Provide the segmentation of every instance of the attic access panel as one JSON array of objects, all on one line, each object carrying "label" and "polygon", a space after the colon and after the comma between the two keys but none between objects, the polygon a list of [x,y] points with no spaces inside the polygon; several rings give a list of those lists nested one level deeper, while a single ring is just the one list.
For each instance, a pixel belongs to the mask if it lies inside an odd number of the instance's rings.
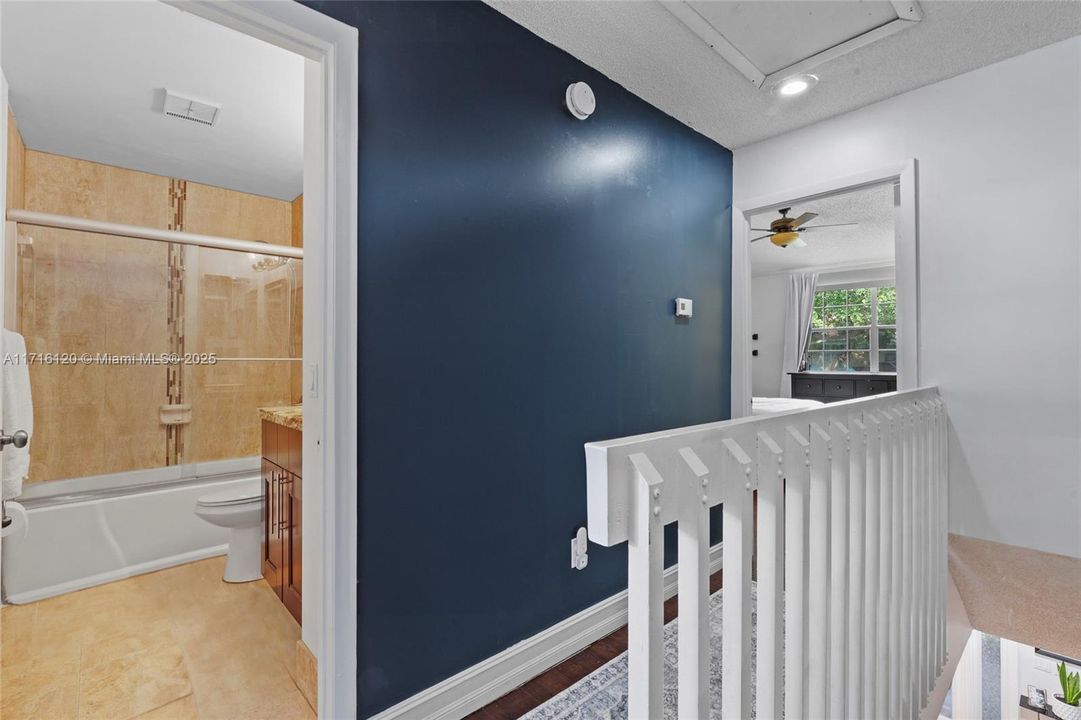
[{"label": "attic access panel", "polygon": [[713,0],[671,0],[663,3],[666,8],[757,87],[770,86],[791,75],[811,71],[814,67],[911,26],[920,21],[922,13],[916,0],[903,1],[899,0],[812,0],[797,2],[717,2]]}]

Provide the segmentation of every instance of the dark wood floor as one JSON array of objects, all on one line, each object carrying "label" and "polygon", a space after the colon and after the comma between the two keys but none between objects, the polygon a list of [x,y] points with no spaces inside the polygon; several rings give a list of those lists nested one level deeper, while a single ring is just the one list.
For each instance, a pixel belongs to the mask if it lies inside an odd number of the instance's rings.
[{"label": "dark wood floor", "polygon": [[[627,626],[623,627],[592,644],[573,656],[546,671],[520,687],[468,716],[466,720],[516,720],[527,712],[537,707],[626,651],[627,647]],[[664,620],[666,624],[678,615],[678,595],[664,602]],[[722,587],[722,571],[718,571],[710,577],[710,593],[716,592]]]}]

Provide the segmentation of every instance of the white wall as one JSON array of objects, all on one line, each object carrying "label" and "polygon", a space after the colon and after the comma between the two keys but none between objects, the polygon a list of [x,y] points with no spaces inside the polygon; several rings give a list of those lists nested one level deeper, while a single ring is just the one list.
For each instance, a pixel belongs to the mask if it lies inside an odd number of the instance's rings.
[{"label": "white wall", "polygon": [[[1014,691],[1010,694],[1027,694],[1028,685],[1033,685],[1038,688],[1046,690],[1049,702],[1053,694],[1062,692],[1057,669],[1059,661],[1036,653],[1034,647],[1021,643],[1015,642],[1001,638],[1002,678],[1001,683]],[[1081,667],[1067,662],[1067,672],[1081,672]],[[1005,660],[1011,653],[1015,655],[1016,664],[1011,666]],[[1012,717],[1004,712],[1005,719]]]},{"label": "white wall", "polygon": [[735,151],[735,203],[917,158],[918,164],[920,323],[920,382],[939,386],[947,402],[952,425],[950,514],[952,531],[981,538],[1081,557],[1081,309],[1078,294],[1081,280],[1081,36]]},{"label": "white wall", "polygon": [[785,313],[784,307],[787,290],[788,274],[775,274],[752,278],[751,332],[759,335],[758,341],[752,341],[752,349],[759,350],[759,356],[751,358],[753,396],[780,397]]}]

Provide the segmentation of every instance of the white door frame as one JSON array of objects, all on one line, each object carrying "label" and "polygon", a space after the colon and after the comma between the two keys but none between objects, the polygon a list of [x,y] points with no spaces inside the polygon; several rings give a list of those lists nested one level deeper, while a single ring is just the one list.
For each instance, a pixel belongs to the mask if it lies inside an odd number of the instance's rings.
[{"label": "white door frame", "polygon": [[[4,241],[0,248],[0,330],[6,317],[4,305],[6,299],[5,272],[6,252],[8,244],[6,234],[13,229],[6,219],[7,197],[8,139],[8,87],[6,79],[0,67],[0,142],[2,146],[0,150],[0,208],[4,213],[3,222],[0,226],[0,240]],[[9,432],[13,432],[19,428],[0,428]],[[8,371],[0,364],[0,373]],[[0,342],[0,353],[3,352],[2,342]],[[2,469],[2,456],[0,456],[0,469]],[[0,538],[0,548],[2,548],[2,538]]]},{"label": "white door frame", "polygon": [[919,386],[919,313],[917,183],[917,161],[909,158],[901,163],[869,169],[857,174],[781,191],[732,204],[732,275],[731,414],[733,418],[749,415],[751,411],[752,381],[751,362],[751,309],[750,216],[786,206],[797,205],[826,196],[892,181],[899,186],[899,194],[895,226],[895,258],[897,294],[898,390],[912,389]]},{"label": "white door frame", "polygon": [[357,395],[358,281],[357,216],[359,40],[358,30],[293,1],[256,2],[249,0],[163,0],[171,5],[304,56],[309,60],[305,73],[304,260],[304,446],[305,518],[309,502],[316,500],[318,523],[305,522],[305,557],[313,539],[318,552],[311,563],[305,562],[305,580],[315,574],[322,595],[319,607],[304,606],[304,637],[313,639],[316,647],[308,646],[318,660],[318,709],[320,718],[355,718],[357,714]]}]

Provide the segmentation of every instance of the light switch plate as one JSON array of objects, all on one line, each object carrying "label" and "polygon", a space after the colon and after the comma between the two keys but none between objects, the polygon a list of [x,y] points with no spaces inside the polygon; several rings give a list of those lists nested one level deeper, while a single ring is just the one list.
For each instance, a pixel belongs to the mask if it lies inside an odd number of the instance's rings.
[{"label": "light switch plate", "polygon": [[683,298],[675,298],[675,313],[676,317],[685,317],[690,318],[693,314],[693,302],[691,299]]}]

